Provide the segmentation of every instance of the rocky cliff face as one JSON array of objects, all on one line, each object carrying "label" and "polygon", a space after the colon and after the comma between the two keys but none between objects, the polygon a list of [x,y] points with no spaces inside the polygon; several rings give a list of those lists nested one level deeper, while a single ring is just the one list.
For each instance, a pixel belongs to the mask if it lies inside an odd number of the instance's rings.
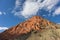
[{"label": "rocky cliff face", "polygon": [[[7,30],[6,30],[0,34],[0,40],[17,40],[15,39],[20,40],[30,40],[28,39],[32,34],[31,35],[32,32],[37,33],[38,32],[39,33],[44,30],[47,29],[57,29],[57,26],[53,23],[47,20],[42,18],[43,17],[37,16],[33,16],[33,17],[17,25]],[[37,40],[37,39],[36,38],[36,40]]]}]

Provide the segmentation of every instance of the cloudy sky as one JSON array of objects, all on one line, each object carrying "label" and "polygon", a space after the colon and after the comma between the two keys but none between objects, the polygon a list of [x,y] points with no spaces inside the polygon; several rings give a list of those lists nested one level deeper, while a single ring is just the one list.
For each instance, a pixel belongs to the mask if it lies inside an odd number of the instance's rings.
[{"label": "cloudy sky", "polygon": [[48,19],[50,21],[57,23],[57,24],[60,23],[60,0],[0,0],[0,32],[2,32],[2,31],[7,29],[18,24],[18,23],[22,22],[31,17],[35,15],[42,16],[44,18]]}]

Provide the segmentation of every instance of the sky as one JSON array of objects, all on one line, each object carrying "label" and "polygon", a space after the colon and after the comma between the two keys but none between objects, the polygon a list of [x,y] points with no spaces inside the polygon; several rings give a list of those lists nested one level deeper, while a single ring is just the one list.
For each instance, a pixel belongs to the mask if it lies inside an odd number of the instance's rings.
[{"label": "sky", "polygon": [[9,28],[11,28],[11,27],[16,25],[28,19],[33,16],[38,15],[36,16],[40,16],[50,21],[55,23],[60,24],[60,0],[0,0],[0,32],[1,32]]}]

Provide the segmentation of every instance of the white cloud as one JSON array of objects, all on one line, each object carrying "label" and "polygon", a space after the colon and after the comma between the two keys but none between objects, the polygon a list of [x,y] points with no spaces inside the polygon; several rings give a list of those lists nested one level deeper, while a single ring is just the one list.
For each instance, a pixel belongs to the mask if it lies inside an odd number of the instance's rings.
[{"label": "white cloud", "polygon": [[23,11],[21,11],[21,15],[22,15],[26,18],[27,18],[33,15],[37,15],[36,14],[39,9],[39,4],[34,2],[30,2],[28,1],[27,3],[27,0],[23,9]]},{"label": "white cloud", "polygon": [[0,15],[6,15],[6,13],[5,12],[1,12],[0,10]]},{"label": "white cloud", "polygon": [[[60,0],[45,0],[42,2],[41,3],[42,0],[26,0],[23,5],[23,10],[16,12],[15,10],[15,13],[17,16],[21,15],[25,17],[26,18],[27,18],[31,16],[36,15],[39,9],[43,9],[44,8],[46,10],[51,11],[53,9],[51,8],[55,8],[54,7]],[[20,3],[21,2],[17,2],[20,0],[16,0],[16,6],[19,7]],[[19,15],[17,15],[17,14],[18,14]]]},{"label": "white cloud", "polygon": [[0,27],[0,30],[5,30],[9,28],[6,27]]},{"label": "white cloud", "polygon": [[2,15],[2,12],[0,12],[0,15]]},{"label": "white cloud", "polygon": [[53,16],[58,15],[60,15],[60,7],[58,7],[53,14]]},{"label": "white cloud", "polygon": [[16,6],[19,6],[20,4],[19,0],[16,1]]},{"label": "white cloud", "polygon": [[56,23],[59,24],[60,24],[60,23]]},{"label": "white cloud", "polygon": [[8,13],[4,12],[2,13],[5,15]]}]

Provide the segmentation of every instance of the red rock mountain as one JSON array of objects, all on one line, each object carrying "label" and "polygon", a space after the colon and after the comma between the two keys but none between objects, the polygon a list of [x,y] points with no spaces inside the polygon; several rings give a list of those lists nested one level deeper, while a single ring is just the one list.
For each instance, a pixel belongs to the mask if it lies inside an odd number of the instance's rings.
[{"label": "red rock mountain", "polygon": [[0,34],[0,40],[13,40],[18,37],[22,37],[21,38],[20,40],[26,40],[23,38],[25,34],[27,37],[26,38],[30,35],[27,35],[33,31],[40,31],[44,29],[48,29],[51,28],[56,29],[56,28],[55,24],[47,20],[42,18],[43,17],[37,16],[33,16],[33,17],[17,25],[7,30],[6,30]]}]

